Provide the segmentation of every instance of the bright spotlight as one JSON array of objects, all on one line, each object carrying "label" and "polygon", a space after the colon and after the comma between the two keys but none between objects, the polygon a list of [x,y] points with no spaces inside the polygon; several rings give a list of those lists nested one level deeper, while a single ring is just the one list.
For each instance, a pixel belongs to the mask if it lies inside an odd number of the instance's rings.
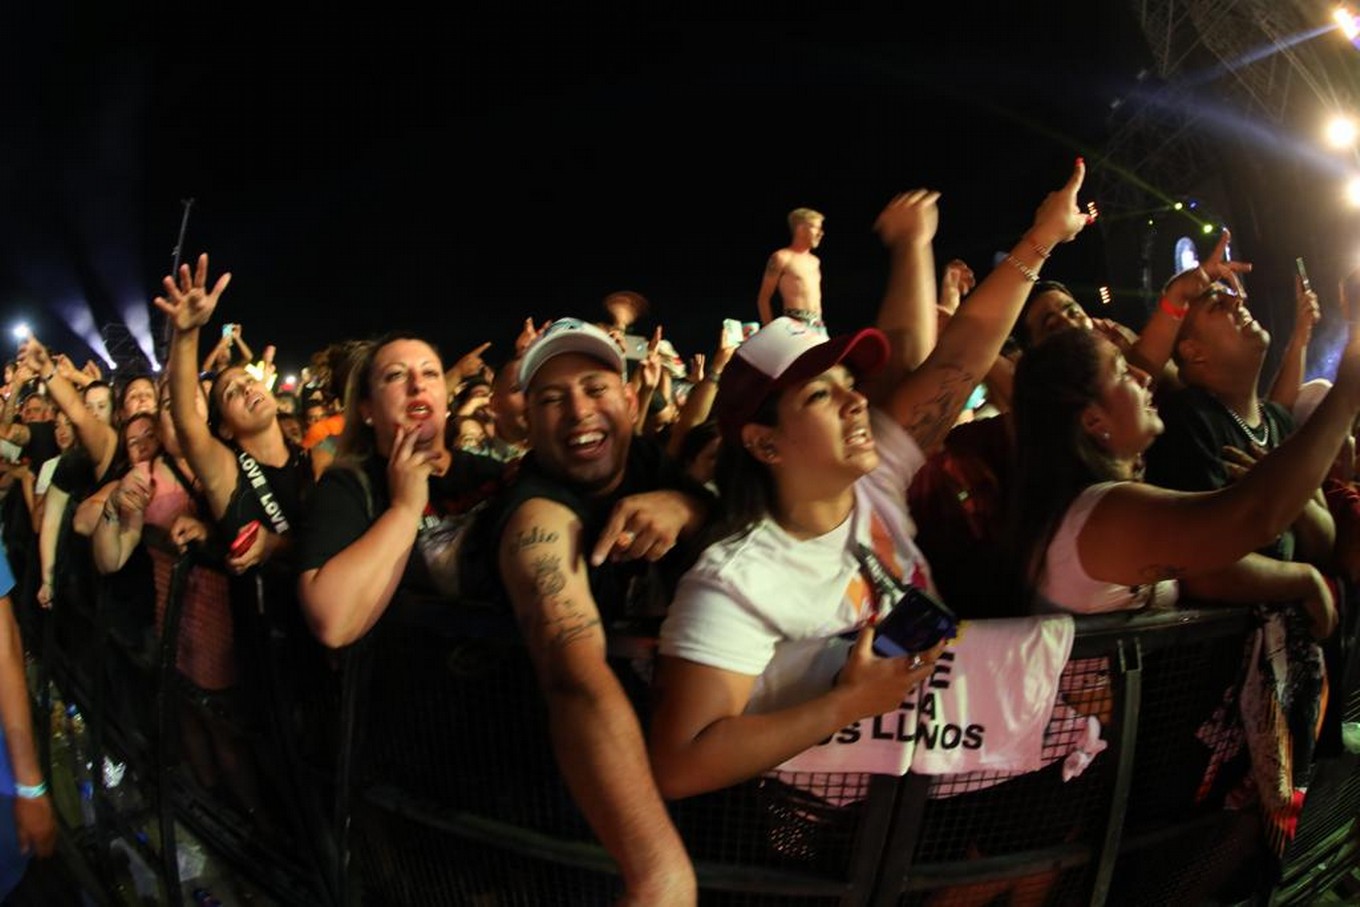
[{"label": "bright spotlight", "polygon": [[1173,210],[1179,211],[1184,209],[1184,204],[1178,201],[1173,204]]},{"label": "bright spotlight", "polygon": [[1343,6],[1338,6],[1334,12],[1333,18],[1348,41],[1355,41],[1360,34],[1360,22],[1352,11]]},{"label": "bright spotlight", "polygon": [[1207,235],[1213,232],[1213,225],[1210,223],[1204,223],[1201,228],[1203,233]]},{"label": "bright spotlight", "polygon": [[1346,197],[1349,203],[1354,206],[1360,207],[1360,176],[1355,176],[1348,181],[1345,191]]},{"label": "bright spotlight", "polygon": [[26,322],[21,322],[12,327],[12,334],[15,340],[22,343],[30,337],[32,332],[30,328]]},{"label": "bright spotlight", "polygon": [[1098,288],[1100,300],[1103,305],[1110,305],[1112,298],[1110,287],[1106,286],[1102,286]]},{"label": "bright spotlight", "polygon": [[1332,117],[1326,125],[1324,132],[1325,139],[1328,145],[1335,149],[1346,149],[1354,146],[1360,131],[1355,120],[1348,116],[1339,114]]}]

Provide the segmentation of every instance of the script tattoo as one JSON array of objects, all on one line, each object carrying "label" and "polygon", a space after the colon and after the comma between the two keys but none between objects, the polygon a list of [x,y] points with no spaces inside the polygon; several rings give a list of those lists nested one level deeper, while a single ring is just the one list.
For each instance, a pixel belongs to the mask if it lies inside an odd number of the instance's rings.
[{"label": "script tattoo", "polygon": [[910,414],[905,425],[906,430],[922,449],[928,450],[944,436],[953,425],[965,401],[978,382],[971,374],[956,364],[948,363],[939,366],[940,375],[934,395],[916,405]]},{"label": "script tattoo", "polygon": [[532,567],[533,583],[541,604],[540,624],[545,633],[547,641],[557,648],[562,648],[577,640],[590,634],[601,622],[597,614],[582,608],[560,594],[566,586],[566,579],[559,556],[545,555],[535,560]]},{"label": "script tattoo", "polygon": [[527,530],[520,531],[510,545],[510,554],[516,554],[535,545],[555,542],[559,538],[558,533],[544,530],[540,527],[534,526]]}]

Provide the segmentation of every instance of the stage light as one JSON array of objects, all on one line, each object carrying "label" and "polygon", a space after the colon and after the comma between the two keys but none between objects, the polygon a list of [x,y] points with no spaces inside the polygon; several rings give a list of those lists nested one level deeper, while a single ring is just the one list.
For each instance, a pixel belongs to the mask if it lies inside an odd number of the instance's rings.
[{"label": "stage light", "polygon": [[1202,225],[1202,233],[1207,235],[1212,233],[1214,228],[1212,224],[1207,222]]},{"label": "stage light", "polygon": [[1328,145],[1335,149],[1342,150],[1354,147],[1360,130],[1355,120],[1349,116],[1338,114],[1332,117],[1327,123],[1324,130],[1325,139]]},{"label": "stage light", "polygon": [[1184,207],[1183,203],[1178,201],[1173,204],[1172,208],[1177,211],[1181,211]]},{"label": "stage light", "polygon": [[1348,182],[1345,189],[1347,199],[1351,205],[1360,207],[1360,176],[1354,176]]},{"label": "stage light", "polygon": [[16,341],[21,343],[27,340],[32,334],[31,330],[26,322],[21,322],[12,327],[12,334]]},{"label": "stage light", "polygon": [[1106,286],[1100,286],[1098,290],[1101,301],[1103,305],[1109,305],[1112,299],[1110,287]]},{"label": "stage light", "polygon": [[1360,22],[1351,10],[1343,6],[1338,6],[1333,14],[1333,18],[1348,41],[1354,42],[1360,34]]}]

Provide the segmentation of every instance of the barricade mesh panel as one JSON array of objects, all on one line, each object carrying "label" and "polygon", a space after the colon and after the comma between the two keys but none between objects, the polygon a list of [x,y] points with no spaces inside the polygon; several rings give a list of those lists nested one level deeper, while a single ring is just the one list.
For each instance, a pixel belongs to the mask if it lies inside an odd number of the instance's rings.
[{"label": "barricade mesh panel", "polygon": [[351,852],[362,883],[361,902],[367,905],[409,905],[461,907],[469,904],[524,905],[522,906],[611,904],[622,891],[617,878],[611,874],[563,866],[553,862],[513,853],[501,846],[482,844],[399,815],[369,803],[356,803]]},{"label": "barricade mesh panel", "polygon": [[[225,574],[195,565],[188,575],[183,594],[176,652],[176,668],[197,687],[206,691],[224,690],[236,684],[238,672],[234,647],[234,632],[228,583]],[[164,551],[151,549],[156,591],[156,624],[158,634],[162,631],[171,573],[178,558]]]},{"label": "barricade mesh panel", "polygon": [[956,885],[902,895],[898,902],[903,907],[984,907],[988,905],[1069,905],[1083,905],[1089,903],[1087,870],[1079,868],[1065,871],[1051,870],[1008,879]]},{"label": "barricade mesh panel", "polygon": [[1237,785],[1246,771],[1245,747],[1240,731],[1235,698],[1225,707],[1226,696],[1237,684],[1243,669],[1243,637],[1239,633],[1220,637],[1178,644],[1143,655],[1143,699],[1138,723],[1134,775],[1129,798],[1128,823],[1135,829],[1143,823],[1168,821],[1220,806],[1226,791]]},{"label": "barricade mesh panel", "polygon": [[1262,845],[1260,821],[1255,810],[1235,811],[1223,810],[1207,818],[1208,825],[1185,828],[1153,845],[1121,853],[1112,882],[1107,904],[1111,907],[1219,903],[1231,903],[1249,898],[1257,882],[1257,871],[1264,862],[1255,856]]},{"label": "barricade mesh panel", "polygon": [[870,776],[861,774],[791,773],[778,778],[762,778],[713,793],[676,802],[671,812],[693,858],[721,864],[788,868],[839,879],[847,878],[851,856],[857,846]]},{"label": "barricade mesh panel", "polygon": [[1002,855],[1064,844],[1095,844],[1103,835],[1106,810],[1113,781],[1113,753],[1107,750],[1094,757],[1081,775],[1063,781],[1063,763],[1092,732],[1091,718],[1108,726],[1112,714],[1114,690],[1106,658],[1073,659],[1064,670],[1059,685],[1059,701],[1046,727],[1042,755],[1044,769],[1019,775],[993,772],[980,772],[932,777],[914,862],[920,864]]}]

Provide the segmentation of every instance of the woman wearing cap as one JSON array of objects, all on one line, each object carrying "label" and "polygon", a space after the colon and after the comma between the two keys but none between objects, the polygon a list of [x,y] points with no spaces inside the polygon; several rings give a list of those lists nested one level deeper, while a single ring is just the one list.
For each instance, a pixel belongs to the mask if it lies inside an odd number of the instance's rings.
[{"label": "woman wearing cap", "polygon": [[[906,487],[928,451],[942,439],[1000,347],[1051,248],[1074,237],[1088,221],[1075,202],[1085,169],[1079,161],[1067,185],[1044,200],[1029,231],[952,319],[924,363],[892,347],[934,324],[934,270],[929,247],[937,223],[936,194],[919,191],[899,196],[881,214],[876,228],[891,251],[893,264],[879,327],[827,340],[791,318],[776,319],[743,344],[724,371],[715,408],[724,441],[718,472],[725,536],[707,550],[683,580],[662,630],[651,754],[658,785],[667,797],[685,797],[732,784],[773,768],[856,720],[895,710],[912,687],[926,679],[940,647],[898,659],[874,655],[870,625],[892,602],[872,591],[879,583],[865,579],[865,549],[900,583],[931,589],[930,570],[912,540],[913,529],[905,504]],[[865,393],[857,383],[881,369],[883,377]]]},{"label": "woman wearing cap", "polygon": [[[1176,492],[1136,481],[1142,455],[1164,428],[1151,399],[1148,373],[1128,364],[1114,344],[1092,332],[1066,331],[1053,335],[1025,354],[1017,371],[1015,407],[1019,463],[1016,536],[1022,577],[1040,609],[1086,613],[1173,605],[1179,593],[1213,601],[1303,601],[1315,636],[1328,636],[1337,617],[1326,584],[1314,567],[1249,554],[1271,543],[1293,521],[1322,482],[1360,407],[1360,347],[1352,340],[1335,386],[1306,425],[1232,484],[1212,493]],[[1207,277],[1200,273],[1199,290],[1209,287]]]}]

